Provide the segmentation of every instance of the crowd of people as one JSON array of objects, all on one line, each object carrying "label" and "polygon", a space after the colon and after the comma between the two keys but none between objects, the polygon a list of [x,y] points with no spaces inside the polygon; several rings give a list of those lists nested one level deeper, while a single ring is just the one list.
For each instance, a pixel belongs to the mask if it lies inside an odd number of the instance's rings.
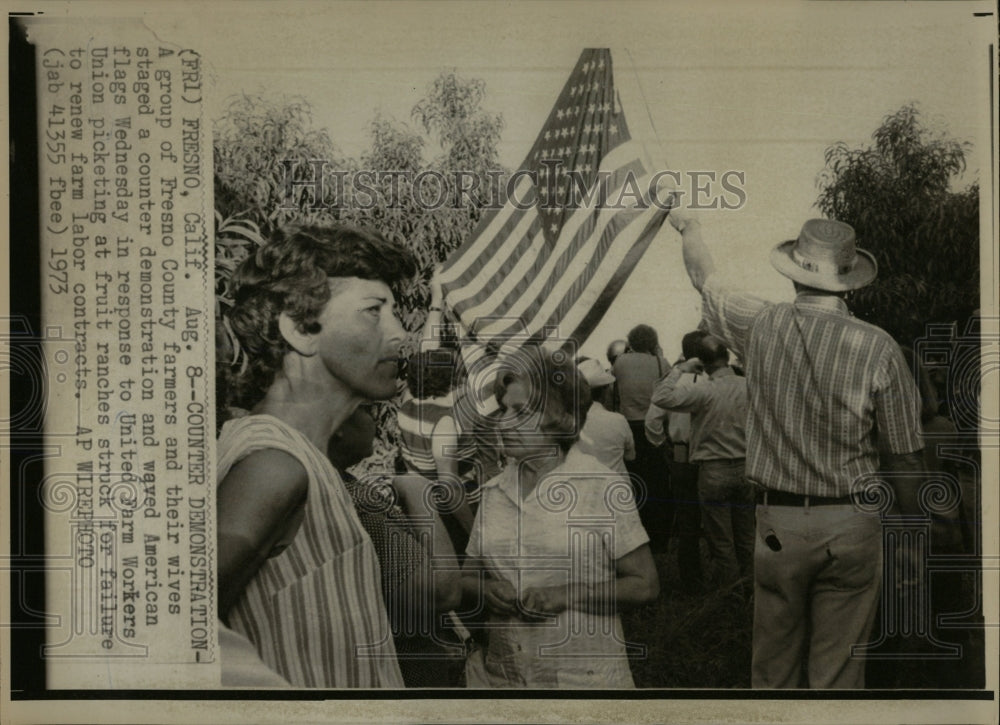
[{"label": "crowd of people", "polygon": [[[794,303],[771,303],[729,290],[720,282],[697,220],[676,209],[668,219],[681,236],[685,269],[703,300],[703,323],[681,339],[682,356],[672,364],[664,358],[655,329],[642,323],[607,348],[608,365],[529,342],[496,358],[488,404],[463,373],[463,350],[436,337],[444,298],[435,276],[424,342],[407,360],[400,356],[407,337],[394,309],[397,289],[417,272],[411,252],[371,231],[339,226],[288,228],[244,261],[234,275],[235,302],[227,321],[239,343],[241,363],[229,382],[232,415],[219,435],[217,477],[220,642],[225,686],[360,688],[440,687],[625,688],[634,686],[620,612],[655,601],[662,589],[655,555],[677,554],[676,580],[661,584],[688,594],[720,592],[754,608],[752,686],[763,688],[863,688],[865,661],[851,652],[871,638],[883,578],[880,512],[863,505],[858,482],[885,470],[900,510],[915,513],[921,458],[921,397],[901,349],[886,333],[849,315],[843,294],[875,279],[875,260],[856,245],[850,226],[827,220],[808,221],[798,238],[776,246],[770,261],[798,291]],[[348,469],[371,454],[377,426],[368,405],[398,396],[399,457],[396,468],[355,477]]]}]

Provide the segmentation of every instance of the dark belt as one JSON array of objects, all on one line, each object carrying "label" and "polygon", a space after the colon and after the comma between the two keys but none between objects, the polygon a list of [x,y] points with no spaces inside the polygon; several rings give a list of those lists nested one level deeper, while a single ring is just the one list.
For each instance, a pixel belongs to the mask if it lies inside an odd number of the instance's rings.
[{"label": "dark belt", "polygon": [[798,506],[849,505],[854,502],[851,496],[835,497],[828,497],[805,495],[782,491],[772,490],[761,490],[756,493],[756,503],[772,506]]}]

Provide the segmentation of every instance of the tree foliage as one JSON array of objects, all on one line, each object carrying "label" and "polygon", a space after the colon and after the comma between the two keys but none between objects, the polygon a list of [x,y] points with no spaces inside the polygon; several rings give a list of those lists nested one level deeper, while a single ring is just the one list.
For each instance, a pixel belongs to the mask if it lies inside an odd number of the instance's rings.
[{"label": "tree foliage", "polygon": [[313,181],[318,161],[328,169],[342,169],[348,164],[334,145],[325,129],[314,127],[311,104],[299,97],[283,97],[272,99],[244,94],[233,98],[223,114],[215,123],[213,139],[215,207],[223,219],[242,219],[254,222],[265,236],[278,227],[289,222],[330,222],[337,216],[330,211],[337,207],[328,199],[314,199],[310,185],[288,183],[292,181]]},{"label": "tree foliage", "polygon": [[[403,290],[398,301],[404,326],[415,335],[422,329],[430,296],[429,283],[435,266],[439,265],[467,239],[483,213],[483,207],[492,197],[490,190],[497,182],[489,178],[488,172],[505,172],[498,164],[498,147],[503,126],[502,115],[484,110],[485,84],[479,79],[463,79],[451,70],[439,75],[429,86],[426,97],[415,105],[410,116],[419,121],[420,130],[378,114],[370,125],[371,147],[362,155],[360,167],[367,170],[409,172],[409,175],[385,176],[377,183],[378,203],[370,206],[354,203],[349,213],[353,221],[376,229],[386,236],[406,244],[416,256],[419,272],[412,284]],[[443,152],[434,159],[424,158],[431,141]]]},{"label": "tree foliage", "polygon": [[438,165],[446,169],[467,169],[484,176],[488,170],[499,168],[497,145],[503,128],[502,115],[482,110],[481,105],[485,97],[485,83],[478,79],[463,79],[452,71],[440,74],[431,85],[426,98],[416,104],[410,116],[419,122],[427,134],[433,136],[444,150],[444,158],[438,161]]},{"label": "tree foliage", "polygon": [[875,254],[880,271],[875,283],[852,293],[851,307],[858,316],[887,330],[903,344],[911,345],[924,334],[927,324],[957,321],[961,330],[970,314],[979,307],[979,188],[977,182],[957,191],[953,187],[966,167],[966,145],[924,126],[917,106],[910,104],[887,116],[873,135],[873,145],[852,149],[841,141],[826,150],[826,166],[819,178],[820,193],[816,204],[825,216],[851,224],[856,231],[859,245]]},{"label": "tree foliage", "polygon": [[[411,333],[406,348],[413,350],[423,326],[430,297],[429,283],[434,269],[466,240],[483,213],[483,205],[494,197],[490,190],[505,181],[506,172],[498,166],[498,146],[503,126],[502,115],[484,110],[485,84],[479,79],[465,79],[450,71],[440,74],[428,87],[427,95],[411,111],[418,128],[377,113],[369,125],[370,144],[357,161],[342,156],[324,128],[315,125],[309,102],[298,97],[273,99],[245,95],[234,98],[214,127],[217,315],[229,304],[229,275],[243,257],[265,241],[274,229],[288,223],[327,223],[337,221],[369,227],[407,246],[418,259],[418,276],[401,290],[396,303],[405,328]],[[324,183],[324,199],[314,199],[309,185],[288,185],[288,169],[294,182],[315,180],[315,160],[323,161],[325,171],[347,171],[341,199],[336,183]],[[395,424],[391,406],[382,406],[377,414],[383,459],[395,441]],[[229,365],[234,351],[221,331],[216,345],[219,363]],[[440,149],[440,154],[428,160],[427,148]],[[224,331],[224,321],[218,316],[217,329]],[[219,391],[224,390],[224,375],[220,375]]]},{"label": "tree foliage", "polygon": [[[420,130],[378,114],[370,125],[371,147],[362,155],[360,167],[365,170],[410,172],[406,175],[385,176],[377,184],[377,203],[373,205],[352,204],[348,216],[353,222],[377,229],[386,237],[405,243],[417,258],[418,275],[399,292],[397,302],[402,322],[410,334],[405,353],[416,349],[430,302],[430,281],[434,270],[469,237],[491,197],[488,171],[503,172],[498,163],[498,145],[503,125],[502,117],[482,109],[486,85],[478,79],[465,80],[450,71],[440,74],[430,86],[426,97],[415,105],[411,117],[420,121]],[[382,405],[376,414],[382,449],[395,450],[398,435],[394,405]],[[441,155],[428,161],[424,154],[432,142],[441,148]],[[471,192],[462,192],[463,179],[475,179]]]}]

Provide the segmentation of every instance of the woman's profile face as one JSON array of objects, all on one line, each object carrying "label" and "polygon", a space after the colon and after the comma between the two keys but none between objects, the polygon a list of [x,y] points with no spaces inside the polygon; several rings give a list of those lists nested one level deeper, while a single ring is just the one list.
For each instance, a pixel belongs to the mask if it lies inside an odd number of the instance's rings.
[{"label": "woman's profile face", "polygon": [[370,400],[383,400],[395,395],[400,351],[406,333],[396,314],[394,296],[385,282],[352,278],[333,278],[331,297],[318,319],[321,326],[318,342],[318,352],[329,373],[356,394]]}]

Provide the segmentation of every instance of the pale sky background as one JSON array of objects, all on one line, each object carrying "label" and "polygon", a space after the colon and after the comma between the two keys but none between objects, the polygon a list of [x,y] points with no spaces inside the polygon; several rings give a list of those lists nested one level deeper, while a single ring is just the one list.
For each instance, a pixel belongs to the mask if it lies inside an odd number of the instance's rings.
[{"label": "pale sky background", "polygon": [[[231,13],[146,19],[162,38],[198,37],[214,82],[213,118],[229,93],[299,94],[313,103],[317,125],[326,127],[342,152],[356,157],[368,144],[365,128],[376,110],[409,124],[411,109],[441,69],[486,80],[486,109],[502,112],[506,123],[500,148],[502,164],[515,169],[526,155],[583,47],[628,48],[668,169],[746,172],[747,203],[740,211],[700,212],[705,237],[713,246],[721,270],[745,288],[772,299],[789,298],[792,288],[767,262],[769,248],[796,235],[804,220],[818,215],[816,176],[824,166],[823,150],[841,139],[852,146],[866,143],[884,117],[910,101],[918,101],[926,121],[973,145],[967,178],[986,182],[990,172],[989,150],[988,43],[996,27],[996,17],[973,17],[974,12],[992,12],[992,4],[971,2],[807,3],[471,3],[383,3],[362,4],[238,5]],[[604,360],[605,345],[641,321],[656,327],[668,359],[679,354],[679,337],[698,322],[700,304],[683,271],[678,235],[667,224],[582,352]],[[617,75],[626,70],[626,58],[615,55]]]}]

